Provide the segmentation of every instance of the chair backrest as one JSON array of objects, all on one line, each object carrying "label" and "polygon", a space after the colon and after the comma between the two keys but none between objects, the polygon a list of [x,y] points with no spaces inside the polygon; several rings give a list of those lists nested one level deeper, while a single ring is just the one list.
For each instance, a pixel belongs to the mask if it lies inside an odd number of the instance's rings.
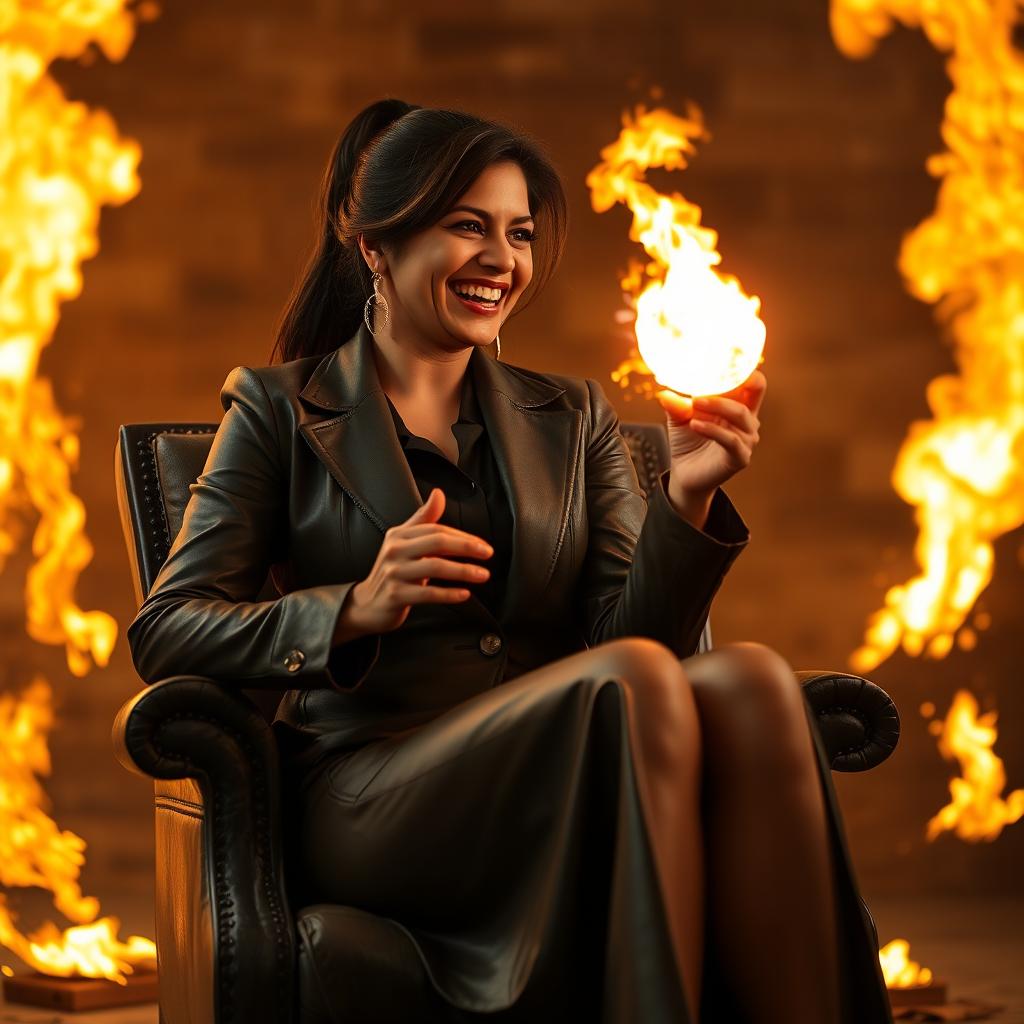
[{"label": "chair backrest", "polygon": [[[137,604],[141,605],[168,554],[172,541],[181,527],[192,484],[202,472],[218,425],[211,423],[141,423],[121,426],[115,453],[115,471],[118,506],[131,566]],[[628,423],[621,425],[642,488],[649,495],[669,461],[667,434],[662,424]],[[283,690],[246,691],[271,719]],[[258,600],[278,596],[268,576]],[[706,627],[701,650],[710,646],[710,633]]]}]

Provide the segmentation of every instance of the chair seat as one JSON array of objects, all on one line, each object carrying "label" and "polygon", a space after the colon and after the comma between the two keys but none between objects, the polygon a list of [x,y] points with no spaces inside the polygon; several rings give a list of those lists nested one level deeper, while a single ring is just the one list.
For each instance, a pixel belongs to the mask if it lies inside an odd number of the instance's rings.
[{"label": "chair seat", "polygon": [[450,1024],[460,1013],[440,997],[430,982],[423,963],[409,935],[393,921],[352,907],[318,903],[304,909],[297,914],[300,1019],[305,1024],[334,1024],[338,1021],[357,1021],[363,1024]]}]

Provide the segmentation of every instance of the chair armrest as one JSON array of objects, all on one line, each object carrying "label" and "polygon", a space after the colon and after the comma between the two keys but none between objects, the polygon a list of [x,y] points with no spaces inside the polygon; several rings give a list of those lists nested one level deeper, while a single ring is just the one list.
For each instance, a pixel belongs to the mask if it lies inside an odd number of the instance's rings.
[{"label": "chair armrest", "polygon": [[900,722],[895,704],[883,689],[869,680],[847,673],[816,670],[796,673],[819,727],[820,735],[833,770],[847,772],[868,770],[883,762],[894,750],[899,738]]},{"label": "chair armrest", "polygon": [[259,1021],[287,1024],[292,1020],[295,965],[295,928],[286,893],[282,849],[280,766],[273,732],[250,700],[237,691],[208,678],[182,675],[168,678],[145,688],[122,707],[113,725],[113,742],[119,760],[127,769],[157,779],[196,779],[203,796],[203,858],[212,893],[211,906],[216,950],[214,992],[217,1023]]}]

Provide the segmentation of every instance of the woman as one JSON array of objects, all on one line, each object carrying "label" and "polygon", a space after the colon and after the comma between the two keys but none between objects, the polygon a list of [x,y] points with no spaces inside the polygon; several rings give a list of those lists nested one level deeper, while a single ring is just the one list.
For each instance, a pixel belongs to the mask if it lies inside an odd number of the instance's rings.
[{"label": "woman", "polygon": [[[751,461],[766,382],[759,371],[733,393],[690,403],[663,392],[672,458],[649,502],[644,498],[612,407],[596,380],[535,372],[489,357],[505,319],[551,275],[561,253],[567,212],[559,177],[535,142],[504,126],[465,114],[384,100],[361,111],[339,139],[323,182],[319,244],[283,318],[271,366],[232,370],[220,394],[225,414],[167,560],[127,635],[144,680],[192,671],[238,683],[269,677],[291,687],[275,721],[297,805],[298,857],[305,901],[358,906],[401,923],[413,940],[449,1020],[668,1022],[716,1020],[806,1024],[890,1021],[872,939],[862,918],[825,763],[793,672],[780,656],[759,644],[736,644],[695,655],[711,600],[749,533],[721,486]],[[269,569],[280,597],[256,600]]]}]

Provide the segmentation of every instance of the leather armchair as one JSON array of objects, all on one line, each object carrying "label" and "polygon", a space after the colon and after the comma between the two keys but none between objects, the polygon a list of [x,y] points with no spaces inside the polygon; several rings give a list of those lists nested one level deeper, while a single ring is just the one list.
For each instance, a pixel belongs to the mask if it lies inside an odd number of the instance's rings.
[{"label": "leather armchair", "polygon": [[[287,872],[285,791],[271,721],[283,689],[242,689],[197,676],[179,675],[151,684],[122,707],[113,726],[114,747],[123,766],[154,780],[156,831],[156,937],[159,959],[161,1024],[282,1024],[350,1021],[356,1024],[451,1022],[466,1019],[437,996],[406,933],[394,922],[348,906],[297,906]],[[115,452],[116,489],[138,604],[144,599],[181,525],[191,485],[203,469],[217,424],[147,424],[122,425]],[[899,735],[899,718],[890,697],[874,683],[844,672],[815,671],[798,673],[834,771],[864,771],[882,762],[893,751]],[[622,424],[641,483],[648,494],[668,462],[667,437],[661,424]],[[707,623],[698,650],[710,650],[711,634]],[[268,580],[261,598],[277,596]]]}]

